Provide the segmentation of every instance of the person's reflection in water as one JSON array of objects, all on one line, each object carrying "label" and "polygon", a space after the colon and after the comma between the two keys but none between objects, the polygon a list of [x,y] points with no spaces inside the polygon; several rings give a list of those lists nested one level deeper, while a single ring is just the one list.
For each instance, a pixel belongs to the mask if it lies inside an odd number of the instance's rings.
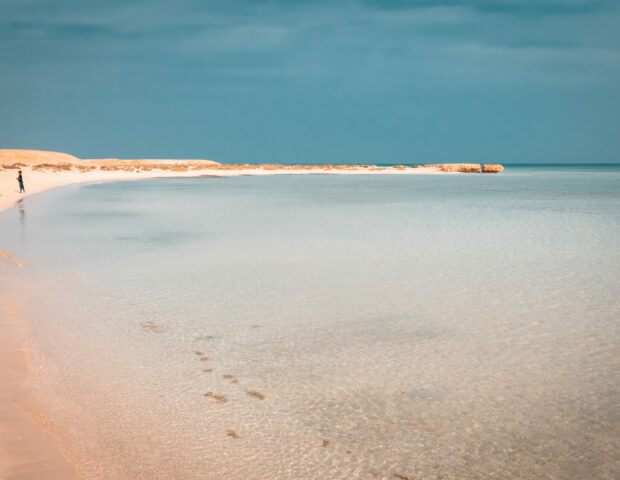
[{"label": "person's reflection in water", "polygon": [[25,211],[23,203],[23,199],[19,199],[16,203],[18,211],[20,216],[20,220],[22,224],[24,223],[25,215]]},{"label": "person's reflection in water", "polygon": [[19,199],[16,203],[16,205],[19,215],[21,227],[21,239],[22,243],[24,242],[25,238],[25,210],[24,206],[23,199]]}]

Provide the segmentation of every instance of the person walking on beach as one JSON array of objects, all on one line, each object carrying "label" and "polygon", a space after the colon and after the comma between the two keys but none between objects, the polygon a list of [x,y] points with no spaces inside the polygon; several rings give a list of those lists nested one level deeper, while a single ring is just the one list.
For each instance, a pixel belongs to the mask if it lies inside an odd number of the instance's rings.
[{"label": "person walking on beach", "polygon": [[20,190],[20,193],[25,193],[25,190],[23,182],[22,172],[23,171],[19,170],[17,179],[19,186]]}]

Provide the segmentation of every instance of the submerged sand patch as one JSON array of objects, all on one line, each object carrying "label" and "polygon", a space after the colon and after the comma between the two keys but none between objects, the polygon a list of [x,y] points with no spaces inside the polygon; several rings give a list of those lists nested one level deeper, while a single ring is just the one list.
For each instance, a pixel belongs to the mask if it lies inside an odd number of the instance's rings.
[{"label": "submerged sand patch", "polygon": [[27,266],[27,262],[24,261],[16,258],[15,256],[10,253],[3,250],[0,250],[0,259],[3,260],[8,263],[13,265],[18,268],[22,268],[26,266]]}]

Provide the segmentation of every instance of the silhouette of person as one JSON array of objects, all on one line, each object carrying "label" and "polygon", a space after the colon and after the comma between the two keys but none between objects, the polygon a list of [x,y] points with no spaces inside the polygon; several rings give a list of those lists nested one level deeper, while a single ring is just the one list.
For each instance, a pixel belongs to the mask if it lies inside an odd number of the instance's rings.
[{"label": "silhouette of person", "polygon": [[20,190],[20,193],[25,193],[25,190],[23,182],[22,172],[23,171],[19,170],[17,179],[19,186]]}]

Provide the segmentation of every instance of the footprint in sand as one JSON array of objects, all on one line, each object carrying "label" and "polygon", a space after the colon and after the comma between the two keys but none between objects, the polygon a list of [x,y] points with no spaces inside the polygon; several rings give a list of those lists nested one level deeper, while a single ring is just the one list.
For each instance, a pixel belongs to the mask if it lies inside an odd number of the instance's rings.
[{"label": "footprint in sand", "polygon": [[163,333],[167,331],[168,330],[164,327],[153,323],[153,322],[147,321],[149,322],[143,322],[139,325],[141,325],[141,329],[145,332],[159,333]]},{"label": "footprint in sand", "polygon": [[414,480],[413,477],[409,477],[398,473],[394,473],[392,476],[400,480]]},{"label": "footprint in sand", "polygon": [[211,368],[206,368],[201,370],[203,371],[201,372],[205,373],[209,373],[213,372],[213,369]]},{"label": "footprint in sand", "polygon": [[218,394],[214,394],[210,391],[203,394],[204,397],[212,398],[218,403],[224,403],[228,402],[227,396]]},{"label": "footprint in sand", "polygon": [[200,359],[201,362],[205,362],[209,360],[209,357],[207,356],[201,356]]},{"label": "footprint in sand", "polygon": [[328,439],[324,439],[322,443],[322,445],[325,449],[326,448],[330,445],[330,440]]},{"label": "footprint in sand", "polygon": [[207,340],[211,340],[215,339],[215,336],[207,335],[196,335],[194,338],[194,340],[198,341]]},{"label": "footprint in sand", "polygon": [[255,391],[247,391],[246,389],[246,394],[250,396],[264,401],[265,397],[262,393]]},{"label": "footprint in sand", "polygon": [[228,430],[227,435],[228,436],[234,439],[239,439],[241,438],[236,432],[232,430]]}]

